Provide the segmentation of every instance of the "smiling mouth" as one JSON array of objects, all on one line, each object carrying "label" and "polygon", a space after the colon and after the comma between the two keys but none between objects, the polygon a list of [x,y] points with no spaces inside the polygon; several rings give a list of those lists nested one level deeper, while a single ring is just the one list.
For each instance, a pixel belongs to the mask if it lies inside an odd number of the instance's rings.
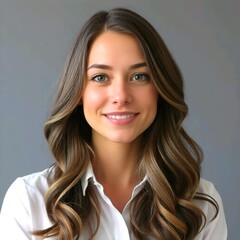
[{"label": "smiling mouth", "polygon": [[126,114],[116,115],[109,114],[105,115],[105,116],[111,119],[122,120],[134,118],[137,114]]}]

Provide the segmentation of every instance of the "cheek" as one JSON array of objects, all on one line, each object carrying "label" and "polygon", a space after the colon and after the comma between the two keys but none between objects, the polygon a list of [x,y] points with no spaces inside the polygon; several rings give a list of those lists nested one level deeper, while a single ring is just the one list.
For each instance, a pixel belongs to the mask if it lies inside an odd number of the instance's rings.
[{"label": "cheek", "polygon": [[155,119],[157,112],[158,96],[158,94],[155,88],[151,88],[151,90],[150,88],[146,95],[142,96],[143,102],[142,104],[144,104],[144,100],[146,105],[145,106],[148,110],[148,112],[149,120],[152,121]]},{"label": "cheek", "polygon": [[99,93],[101,92],[94,90],[96,89],[86,88],[83,94],[83,107],[85,108],[89,108],[89,107],[93,108],[100,104],[102,100],[102,96],[105,96],[102,94]]},{"label": "cheek", "polygon": [[150,87],[144,91],[139,94],[139,98],[146,107],[149,107],[153,109],[157,108],[158,94],[156,88],[152,86],[153,87]]}]

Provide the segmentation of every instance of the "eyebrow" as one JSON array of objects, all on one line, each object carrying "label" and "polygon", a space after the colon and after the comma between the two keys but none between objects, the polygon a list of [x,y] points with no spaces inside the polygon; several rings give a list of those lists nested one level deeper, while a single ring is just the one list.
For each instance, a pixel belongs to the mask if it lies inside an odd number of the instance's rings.
[{"label": "eyebrow", "polygon": [[[92,65],[86,69],[88,70],[94,68],[104,69],[108,70],[112,70],[113,68],[111,66],[103,64],[94,64]],[[144,62],[140,63],[138,63],[130,66],[129,68],[130,70],[143,67],[145,67],[148,65]]]}]

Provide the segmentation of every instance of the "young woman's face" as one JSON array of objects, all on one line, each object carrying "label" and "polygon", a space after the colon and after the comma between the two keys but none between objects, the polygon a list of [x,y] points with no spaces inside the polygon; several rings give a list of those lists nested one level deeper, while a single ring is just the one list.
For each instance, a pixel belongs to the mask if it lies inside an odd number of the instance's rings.
[{"label": "young woman's face", "polygon": [[158,95],[156,89],[151,80],[150,73],[142,52],[135,38],[130,35],[119,33],[112,31],[105,31],[95,39],[90,50],[87,63],[86,86],[83,93],[83,104],[84,114],[87,121],[92,128],[92,135],[93,141],[100,141],[102,142],[106,140],[118,143],[130,143],[135,140],[148,128],[155,118],[157,110],[157,101]]}]

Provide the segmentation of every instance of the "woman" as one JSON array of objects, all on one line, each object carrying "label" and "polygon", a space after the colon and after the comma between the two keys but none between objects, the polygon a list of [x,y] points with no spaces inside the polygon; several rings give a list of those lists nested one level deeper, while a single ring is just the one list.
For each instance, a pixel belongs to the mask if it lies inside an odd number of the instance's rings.
[{"label": "woman", "polygon": [[188,111],[187,105],[184,101],[183,84],[181,73],[160,36],[148,22],[136,13],[126,9],[114,9],[108,12],[102,11],[92,16],[82,28],[68,57],[60,83],[53,111],[45,126],[45,134],[56,162],[50,169],[17,179],[9,189],[4,201],[1,214],[0,234],[7,239],[59,239],[63,240],[80,239],[157,239],[174,240],[227,239],[226,224],[221,199],[219,195],[212,184],[200,178],[200,168],[202,157],[201,149],[187,134],[182,127],[182,123]]}]

